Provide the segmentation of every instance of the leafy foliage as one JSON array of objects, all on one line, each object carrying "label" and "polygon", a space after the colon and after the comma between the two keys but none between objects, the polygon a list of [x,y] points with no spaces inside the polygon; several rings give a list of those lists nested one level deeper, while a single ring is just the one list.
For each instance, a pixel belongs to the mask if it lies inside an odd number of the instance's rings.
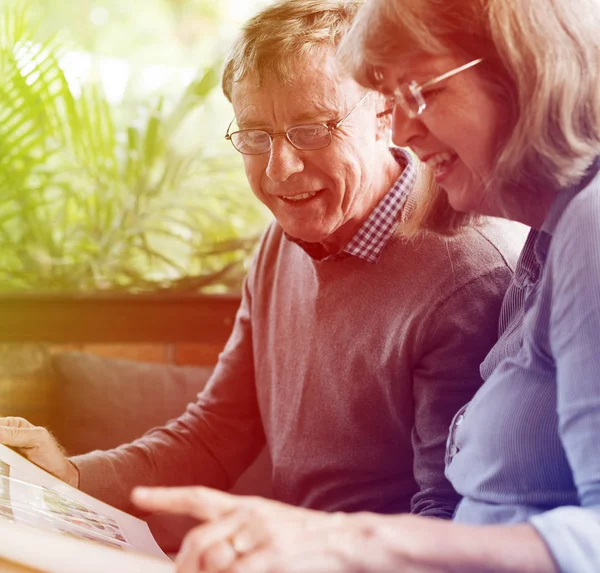
[{"label": "leafy foliage", "polygon": [[239,288],[245,263],[265,222],[264,215],[250,195],[241,168],[232,169],[230,157],[212,153],[208,142],[191,152],[184,152],[176,145],[182,126],[205,101],[218,82],[219,63],[210,68],[185,91],[177,105],[167,112],[162,99],[145,108],[141,118],[119,125],[121,110],[111,107],[97,85],[87,85],[76,98],[59,63],[67,48],[56,35],[40,43],[25,4],[17,3],[4,8],[0,24],[0,232],[0,290],[75,291],[114,290],[144,290],[165,288],[226,290]]}]

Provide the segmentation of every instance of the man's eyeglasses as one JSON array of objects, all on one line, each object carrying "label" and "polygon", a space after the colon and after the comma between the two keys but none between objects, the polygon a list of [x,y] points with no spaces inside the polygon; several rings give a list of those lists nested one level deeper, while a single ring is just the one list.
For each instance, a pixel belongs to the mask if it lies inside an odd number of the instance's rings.
[{"label": "man's eyeglasses", "polygon": [[426,107],[425,94],[423,92],[443,81],[459,73],[475,66],[484,60],[479,58],[425,82],[421,85],[414,81],[405,83],[396,88],[393,93],[388,99],[388,109],[377,115],[380,117],[392,113],[394,109],[395,105],[399,105],[409,118],[413,119],[422,114]]},{"label": "man's eyeglasses", "polygon": [[300,125],[288,128],[285,132],[273,133],[258,129],[246,129],[228,133],[235,119],[229,124],[225,138],[230,141],[238,152],[248,155],[257,155],[267,153],[271,150],[272,141],[275,136],[285,136],[289,143],[297,149],[305,151],[322,149],[331,144],[333,131],[339,128],[342,124],[351,114],[372,92],[367,92],[349,112],[336,122],[319,123]]}]

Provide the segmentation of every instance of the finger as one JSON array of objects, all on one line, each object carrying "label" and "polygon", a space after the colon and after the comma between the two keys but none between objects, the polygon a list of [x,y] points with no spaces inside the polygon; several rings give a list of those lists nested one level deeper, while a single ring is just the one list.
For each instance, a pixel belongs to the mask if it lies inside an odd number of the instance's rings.
[{"label": "finger", "polygon": [[[195,573],[198,568],[205,569],[204,558],[205,554],[210,548],[220,544],[222,545],[227,544],[235,559],[235,552],[228,540],[231,535],[235,532],[237,525],[237,521],[231,516],[215,523],[211,523],[198,526],[191,530],[185,537],[176,560],[177,572],[181,573],[193,570]],[[221,557],[226,562],[227,556],[225,555],[216,556],[217,562]],[[221,554],[225,551],[222,547]],[[194,567],[197,569],[190,569]]]},{"label": "finger", "polygon": [[47,438],[47,433],[44,428],[32,426],[33,427],[24,427],[0,426],[0,443],[13,447],[22,448],[35,448],[41,446]]},{"label": "finger", "polygon": [[237,528],[237,529],[234,535],[230,537],[230,540],[233,548],[238,555],[246,554],[252,551],[257,547],[258,547],[261,541],[261,535],[257,534],[256,528],[252,529],[249,528],[247,522]]},{"label": "finger", "polygon": [[243,503],[242,498],[207,488],[201,487],[165,488],[143,488],[139,487],[132,490],[131,500],[142,509],[150,511],[163,511],[175,514],[187,514],[202,520],[213,520],[221,518]]},{"label": "finger", "polygon": [[200,571],[204,571],[202,564],[198,559],[194,552],[189,549],[184,542],[174,562],[175,564],[175,573],[199,573]]},{"label": "finger", "polygon": [[211,573],[218,573],[230,567],[235,561],[238,555],[232,545],[227,541],[221,541],[206,549],[204,553],[200,558],[200,565],[202,566],[202,570]]},{"label": "finger", "polygon": [[223,541],[228,541],[235,533],[239,527],[239,519],[234,514],[217,521],[207,523],[196,527],[185,537],[184,542],[186,548],[190,548],[194,551],[196,555],[201,556],[208,548],[217,543]]},{"label": "finger", "polygon": [[0,426],[14,427],[19,428],[31,428],[35,426],[29,422],[25,419],[21,417],[12,417],[0,417]]},{"label": "finger", "polygon": [[303,540],[298,539],[293,547],[291,545],[283,554],[281,549],[277,550],[272,545],[265,545],[246,555],[239,556],[229,568],[219,573],[313,573],[320,571],[331,573],[341,573],[352,570],[347,560],[342,559],[338,556],[325,552],[321,543],[309,544],[303,548]]},{"label": "finger", "polygon": [[260,550],[244,555],[240,556],[231,564],[232,565],[221,573],[286,573],[286,567],[279,568],[278,561],[269,550]]}]

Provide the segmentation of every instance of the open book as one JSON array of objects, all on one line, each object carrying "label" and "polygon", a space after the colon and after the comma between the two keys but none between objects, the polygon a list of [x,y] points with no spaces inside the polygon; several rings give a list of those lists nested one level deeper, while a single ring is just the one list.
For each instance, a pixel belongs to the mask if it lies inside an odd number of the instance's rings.
[{"label": "open book", "polygon": [[2,560],[18,563],[49,573],[137,573],[173,573],[173,564],[158,546],[145,522],[110,506],[70,486],[41,469],[7,447],[0,444],[0,571]]}]

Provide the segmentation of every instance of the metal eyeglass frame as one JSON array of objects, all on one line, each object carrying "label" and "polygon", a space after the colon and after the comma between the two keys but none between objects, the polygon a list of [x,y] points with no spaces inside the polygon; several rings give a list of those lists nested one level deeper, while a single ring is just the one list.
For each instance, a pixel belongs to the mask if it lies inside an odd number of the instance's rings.
[{"label": "metal eyeglass frame", "polygon": [[395,90],[390,98],[393,102],[391,107],[378,115],[380,117],[392,113],[395,105],[399,104],[410,119],[414,119],[423,113],[427,106],[425,99],[422,93],[422,91],[479,64],[483,61],[483,58],[478,58],[427,81],[420,85],[414,81],[404,84],[414,99],[417,106],[416,112],[410,107],[399,87]]},{"label": "metal eyeglass frame", "polygon": [[[312,151],[326,148],[332,143],[332,132],[340,127],[341,125],[352,113],[372,92],[368,91],[340,120],[334,122],[320,123],[303,124],[292,126],[283,132],[274,133],[270,133],[265,130],[259,129],[250,129],[240,130],[228,133],[236,118],[232,119],[228,127],[225,135],[225,139],[231,142],[236,151],[245,155],[260,155],[271,152],[272,144],[274,136],[285,136],[287,141],[296,149],[303,151]],[[304,149],[296,146],[291,140],[288,133],[291,129],[302,127],[309,127],[314,126],[324,127],[327,129],[329,136],[328,142],[324,145],[319,147]],[[269,149],[263,152],[255,153],[248,153],[240,151],[233,142],[232,137],[234,134],[249,131],[259,131],[267,134],[270,139]]]}]

